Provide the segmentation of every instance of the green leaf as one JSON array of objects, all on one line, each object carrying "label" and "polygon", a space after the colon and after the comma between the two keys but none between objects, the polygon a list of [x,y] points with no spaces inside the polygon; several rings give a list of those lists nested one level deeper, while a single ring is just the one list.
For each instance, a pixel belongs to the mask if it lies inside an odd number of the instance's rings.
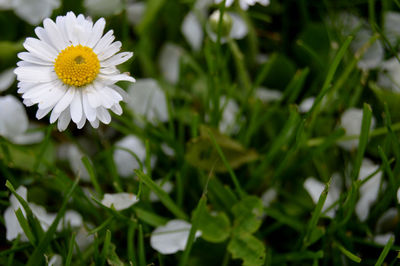
[{"label": "green leaf", "polygon": [[386,244],[379,257],[375,265],[375,266],[379,266],[383,264],[385,259],[389,252],[391,248],[394,243],[394,237],[392,236]]},{"label": "green leaf", "polygon": [[227,249],[232,255],[233,259],[243,259],[243,266],[253,266],[264,265],[266,250],[264,244],[259,240],[255,237],[249,234],[242,234],[238,235],[234,235],[228,245]]},{"label": "green leaf", "polygon": [[19,209],[15,211],[15,214],[19,223],[19,224],[23,230],[29,241],[32,245],[35,245],[36,241],[36,240],[28,223],[27,219],[25,219],[25,218],[21,210],[22,209]]},{"label": "green leaf", "polygon": [[112,243],[110,243],[107,260],[108,265],[113,266],[123,266],[125,265],[120,259],[116,252],[116,246]]},{"label": "green leaf", "polygon": [[263,207],[261,199],[255,196],[248,196],[232,207],[232,211],[235,217],[233,229],[234,233],[239,233],[237,234],[245,233],[250,234],[256,232],[260,226],[262,222]]},{"label": "green leaf", "polygon": [[217,172],[227,172],[228,170],[220,157],[211,140],[207,130],[211,130],[219,147],[220,147],[230,166],[235,169],[247,163],[258,159],[258,154],[253,150],[247,150],[239,143],[213,129],[210,129],[204,126],[200,126],[200,136],[190,140],[187,144],[187,151],[184,158],[193,166],[201,169],[209,171],[213,170]]},{"label": "green leaf", "polygon": [[206,209],[206,210],[202,212],[199,218],[199,223],[198,228],[202,233],[201,237],[205,240],[209,242],[217,243],[225,241],[229,237],[231,228],[230,223],[228,216],[224,212],[214,213]]}]

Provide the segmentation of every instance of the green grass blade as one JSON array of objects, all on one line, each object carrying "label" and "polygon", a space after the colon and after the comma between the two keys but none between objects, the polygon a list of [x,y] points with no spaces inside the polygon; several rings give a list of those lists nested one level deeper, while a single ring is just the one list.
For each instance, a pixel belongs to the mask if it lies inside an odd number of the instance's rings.
[{"label": "green grass blade", "polygon": [[379,266],[383,264],[385,259],[391,248],[394,243],[394,237],[392,236],[386,244],[379,257],[375,265],[375,266]]},{"label": "green grass blade", "polygon": [[140,180],[141,180],[158,196],[160,200],[168,210],[169,210],[177,217],[181,219],[187,220],[187,216],[174,202],[165,191],[160,188],[150,177],[143,173],[143,171],[139,170],[135,170],[135,172],[138,176]]},{"label": "green grass blade", "polygon": [[335,245],[342,253],[343,254],[351,260],[357,263],[360,263],[362,259],[348,250],[340,244],[336,242],[335,241]]},{"label": "green grass blade", "polygon": [[98,194],[99,195],[103,195],[102,191],[97,179],[94,169],[87,156],[83,156],[81,160],[88,172],[89,173],[90,179],[95,189]]},{"label": "green grass blade", "polygon": [[65,262],[65,266],[70,266],[71,264],[73,252],[75,245],[75,241],[76,233],[74,232],[71,237],[69,244],[67,256]]},{"label": "green grass blade", "polygon": [[63,201],[59,211],[56,217],[53,222],[44,235],[40,240],[38,245],[33,252],[30,257],[27,263],[27,266],[33,266],[37,265],[41,262],[42,262],[44,258],[43,254],[44,254],[52,239],[56,231],[58,225],[65,212],[67,204],[75,189],[76,188],[79,181],[79,178],[77,178],[74,183],[70,186]]},{"label": "green grass blade", "polygon": [[372,116],[372,112],[371,107],[367,104],[365,102],[363,110],[363,116],[361,130],[356,158],[353,167],[351,176],[352,180],[356,180],[358,177],[360,170],[360,169],[369,138],[369,134]]},{"label": "green grass blade", "polygon": [[139,266],[146,266],[146,257],[144,244],[144,240],[143,229],[141,224],[139,224],[138,244],[139,262]]},{"label": "green grass blade", "polygon": [[24,216],[21,210],[22,209],[19,209],[15,211],[15,214],[19,223],[19,224],[23,230],[29,241],[33,246],[35,246],[37,242],[36,241],[35,236],[34,236],[30,227],[27,220]]},{"label": "green grass blade", "polygon": [[100,261],[99,265],[102,266],[105,264],[109,251],[111,242],[111,231],[107,229],[105,237],[102,251],[100,255]]}]

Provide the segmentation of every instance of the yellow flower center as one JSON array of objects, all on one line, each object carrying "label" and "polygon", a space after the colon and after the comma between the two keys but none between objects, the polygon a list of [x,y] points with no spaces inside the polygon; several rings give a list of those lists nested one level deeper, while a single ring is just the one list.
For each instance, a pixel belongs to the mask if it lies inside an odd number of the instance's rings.
[{"label": "yellow flower center", "polygon": [[65,84],[77,87],[81,87],[90,83],[95,79],[99,72],[100,68],[100,63],[97,56],[92,49],[86,46],[79,45],[75,46],[71,45],[60,52],[55,61],[54,69],[57,75]]}]

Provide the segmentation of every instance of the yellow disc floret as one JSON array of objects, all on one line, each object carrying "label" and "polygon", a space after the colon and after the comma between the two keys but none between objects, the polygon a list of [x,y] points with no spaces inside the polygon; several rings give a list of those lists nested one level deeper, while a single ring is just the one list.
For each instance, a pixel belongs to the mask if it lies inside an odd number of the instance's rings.
[{"label": "yellow disc floret", "polygon": [[100,68],[100,63],[97,56],[92,49],[86,46],[79,45],[75,46],[71,45],[60,52],[57,58],[56,57],[54,68],[57,75],[65,84],[77,87],[81,87],[90,83],[95,79],[99,72]]}]

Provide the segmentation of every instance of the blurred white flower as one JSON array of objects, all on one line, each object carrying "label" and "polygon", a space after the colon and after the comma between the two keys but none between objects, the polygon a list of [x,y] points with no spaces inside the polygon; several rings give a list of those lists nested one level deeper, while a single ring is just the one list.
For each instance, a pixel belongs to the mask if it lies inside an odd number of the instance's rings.
[{"label": "blurred white flower", "polygon": [[5,9],[13,9],[16,14],[22,19],[33,25],[37,25],[44,19],[51,16],[53,10],[60,6],[60,0],[0,0],[0,10]]},{"label": "blurred white flower", "polygon": [[261,196],[262,203],[264,207],[269,207],[272,202],[276,200],[277,196],[277,191],[273,188],[269,188],[271,189],[266,190]]},{"label": "blurred white flower", "polygon": [[130,97],[127,103],[134,113],[144,116],[148,121],[154,124],[158,122],[165,122],[169,120],[166,98],[164,91],[161,89],[156,80],[152,79],[140,79],[136,81],[136,83],[131,85],[128,89],[128,94]]},{"label": "blurred white flower", "polygon": [[162,151],[168,156],[172,157],[175,156],[175,150],[168,145],[169,144],[163,143],[162,142],[161,147]]},{"label": "blurred white flower", "polygon": [[[359,191],[360,197],[356,205],[355,211],[360,221],[364,221],[368,218],[370,208],[375,202],[378,196],[381,180],[382,172],[380,171],[377,173],[365,183],[361,186]],[[379,167],[379,165],[375,165],[370,159],[364,158],[361,165],[360,172],[358,178],[359,180],[363,180],[376,171]]]},{"label": "blurred white flower", "polygon": [[[340,174],[334,173],[332,176],[331,181],[326,199],[322,209],[322,213],[329,208],[339,199],[341,191],[342,182]],[[325,187],[323,183],[313,177],[310,177],[305,180],[304,187],[310,195],[312,199],[315,204],[318,202],[319,198]],[[334,218],[336,210],[338,206],[336,206],[329,210],[325,215],[330,218]]]},{"label": "blurred white flower", "polygon": [[58,254],[54,254],[51,258],[48,263],[48,266],[62,266],[62,257]]},{"label": "blurred white flower", "polygon": [[377,84],[381,87],[390,91],[397,92],[395,93],[400,93],[400,64],[397,58],[396,57],[392,57],[381,64],[381,66],[380,70],[378,74]]},{"label": "blurred white flower", "polygon": [[0,97],[0,135],[6,138],[10,141],[16,144],[33,144],[41,141],[44,137],[44,133],[40,131],[34,132],[27,132],[30,126],[32,128],[29,124],[28,117],[24,107],[20,101],[15,97],[11,95]]},{"label": "blurred white flower", "polygon": [[[224,15],[228,16],[231,18],[232,24],[229,33],[227,34],[229,38],[236,39],[243,39],[248,33],[248,28],[246,23],[240,15],[236,13],[232,12],[225,12]],[[214,42],[217,41],[217,36],[216,32],[212,29],[211,24],[210,22],[206,24],[206,30],[209,36]],[[210,20],[214,21],[214,24],[218,22],[219,20],[220,14],[219,10],[217,10],[210,16]],[[221,36],[221,43],[226,43],[227,41],[227,37],[223,36]]]},{"label": "blurred white flower", "polygon": [[[172,182],[168,181],[163,182],[162,178],[154,181],[157,185],[161,186],[161,189],[167,193],[169,194],[173,189],[173,187],[174,187]],[[149,198],[151,202],[155,202],[159,201],[159,197],[152,191],[151,190],[149,197]]]},{"label": "blurred white flower", "polygon": [[384,25],[383,27],[384,35],[389,42],[393,47],[395,47],[400,39],[400,30],[398,26],[400,23],[400,12],[388,11],[384,13]]},{"label": "blurred white flower", "polygon": [[27,38],[24,43],[24,47],[29,51],[19,53],[18,57],[22,60],[17,63],[18,67],[13,71],[17,76],[19,92],[24,100],[24,104],[28,106],[38,104],[38,111],[36,116],[39,120],[51,112],[50,124],[58,120],[58,128],[61,132],[66,129],[71,120],[76,124],[78,128],[82,128],[87,119],[93,127],[97,128],[100,122],[108,124],[111,120],[110,110],[118,115],[122,115],[122,109],[119,102],[123,100],[125,93],[120,87],[114,84],[119,81],[126,81],[135,82],[134,78],[125,73],[120,73],[116,66],[123,63],[133,56],[133,52],[118,53],[122,45],[120,41],[114,42],[114,37],[112,29],[102,37],[106,21],[102,18],[95,23],[81,14],[77,16],[72,12],[68,12],[66,16],[58,16],[55,23],[52,19],[44,19],[44,28],[36,27],[35,32],[39,39],[33,38]]},{"label": "blurred white flower", "polygon": [[[4,217],[6,229],[6,236],[7,240],[12,241],[20,235],[22,241],[28,241],[28,240],[19,223],[15,213],[16,210],[21,209],[22,212],[25,218],[26,214],[24,209],[15,196],[11,194],[10,201],[10,206],[5,210]],[[53,222],[56,217],[56,213],[48,213],[45,208],[39,205],[27,201],[27,190],[25,186],[20,186],[16,191],[18,195],[22,197],[28,204],[33,214],[38,220],[43,230],[47,231],[50,226]],[[81,215],[75,211],[67,210],[63,217],[62,224],[58,224],[57,229],[59,232],[63,229],[65,225],[69,225],[72,227],[77,227],[81,226],[83,220]]]},{"label": "blurred white flower", "polygon": [[[75,240],[80,250],[81,251],[85,250],[94,240],[94,235],[92,234],[89,235],[87,230],[86,230],[84,226],[81,226],[77,232]],[[90,225],[89,228],[91,227]]]},{"label": "blurred white flower", "polygon": [[113,206],[117,211],[123,210],[128,208],[139,201],[139,199],[134,194],[130,193],[125,193],[121,192],[123,193],[116,193],[112,194],[106,193],[105,192],[104,197],[101,202],[104,205],[110,208]]},{"label": "blurred white flower", "polygon": [[199,51],[201,48],[204,36],[204,34],[202,26],[200,21],[197,17],[195,13],[196,12],[189,12],[185,17],[182,23],[181,30],[184,36],[194,51]]},{"label": "blurred white flower", "polygon": [[219,106],[224,109],[223,110],[222,116],[219,125],[219,130],[220,132],[228,135],[237,133],[240,129],[239,122],[242,118],[238,118],[239,110],[239,106],[236,102],[235,100],[228,98],[224,96],[221,96]]},{"label": "blurred white flower", "polygon": [[76,176],[80,176],[82,180],[86,181],[90,181],[90,176],[88,172],[81,159],[84,155],[84,153],[80,151],[76,145],[72,144],[63,144],[58,147],[58,149],[57,153],[59,158],[63,160],[68,160],[71,169]]},{"label": "blurred white flower", "polygon": [[13,68],[5,70],[1,73],[0,74],[0,92],[7,90],[13,83],[15,81],[15,77],[16,77],[13,71]]},{"label": "blurred white flower", "polygon": [[385,246],[390,239],[391,237],[395,237],[394,233],[390,232],[388,233],[383,234],[375,235],[373,240],[374,240],[375,243]]},{"label": "blurred white flower", "polygon": [[316,97],[309,97],[304,99],[303,99],[299,106],[299,109],[300,113],[306,113],[311,109],[313,104],[314,104],[315,98]]},{"label": "blurred white flower", "polygon": [[[266,6],[270,4],[270,0],[239,0],[239,4],[241,8],[241,9],[246,10],[251,6],[255,5],[257,2],[262,5]],[[231,6],[234,1],[235,0],[226,0],[224,5],[228,7]],[[218,4],[222,2],[224,0],[215,0],[215,3]]]},{"label": "blurred white flower", "polygon": [[127,18],[129,22],[133,25],[136,25],[140,23],[146,10],[146,6],[147,6],[145,2],[132,2],[134,3],[129,3],[126,10],[127,14]]},{"label": "blurred white flower", "polygon": [[15,97],[11,95],[0,97],[0,134],[6,138],[12,140],[14,136],[22,135],[28,128],[28,119],[27,114],[21,102]]},{"label": "blurred white flower", "polygon": [[255,89],[255,97],[261,100],[262,102],[267,103],[273,101],[277,101],[281,99],[283,94],[282,93],[281,91],[268,89],[263,87],[262,87]]},{"label": "blurred white flower", "polygon": [[[128,135],[114,144],[116,148],[113,154],[113,156],[118,172],[122,177],[126,177],[130,176],[134,174],[134,169],[140,169],[140,164],[142,164],[145,172],[145,165],[144,165],[146,157],[146,149],[144,143],[137,137],[132,135]],[[125,150],[117,148],[120,147],[129,150],[136,155],[140,162],[139,163],[135,157],[129,152]],[[156,158],[152,156],[151,161],[152,167],[154,166]]]},{"label": "blurred white flower", "polygon": [[183,52],[182,48],[174,44],[170,43],[166,43],[162,48],[160,53],[159,60],[159,64],[161,72],[161,73],[165,79],[169,82],[173,84],[177,83],[179,79],[180,69],[180,59]]},{"label": "blurred white flower", "polygon": [[93,16],[108,16],[117,14],[121,12],[123,8],[123,4],[122,0],[84,0],[84,6],[89,14]]},{"label": "blurred white flower", "polygon": [[[355,135],[359,135],[361,132],[362,120],[363,114],[363,110],[361,109],[354,108],[350,108],[344,112],[341,117],[340,122],[340,126],[344,128],[346,136]],[[341,141],[337,143],[339,146],[346,150],[352,150],[357,148],[358,146],[359,140],[357,137],[357,139]],[[370,130],[372,130],[375,126],[375,119],[373,116],[371,120]]]},{"label": "blurred white flower", "polygon": [[[173,254],[179,251],[183,251],[185,249],[191,227],[191,224],[183,220],[170,220],[166,225],[157,227],[151,234],[150,243],[153,249],[164,255]],[[196,238],[200,236],[202,232],[198,231],[195,233]]]},{"label": "blurred white flower", "polygon": [[[332,24],[340,30],[343,36],[354,35],[354,38],[350,45],[350,48],[354,54],[359,51],[372,37],[373,33],[369,25],[365,20],[354,15],[349,13],[343,12],[336,17],[332,18],[331,24]],[[365,52],[364,54],[358,62],[357,65],[360,69],[367,70],[375,68],[379,66],[382,61],[384,57],[384,50],[383,46],[379,40],[376,40]]]}]

